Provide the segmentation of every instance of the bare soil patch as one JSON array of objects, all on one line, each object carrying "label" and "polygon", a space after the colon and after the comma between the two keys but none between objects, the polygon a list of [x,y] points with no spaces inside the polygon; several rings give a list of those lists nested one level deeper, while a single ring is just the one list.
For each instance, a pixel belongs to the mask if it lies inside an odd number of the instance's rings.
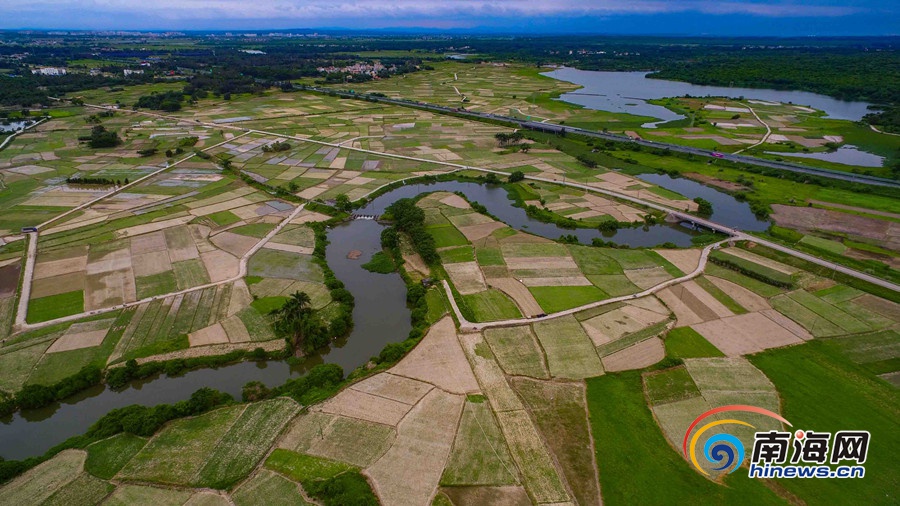
[{"label": "bare soil patch", "polygon": [[86,273],[82,270],[56,276],[32,280],[31,298],[33,299],[65,293],[73,290],[73,287],[83,287],[86,279]]},{"label": "bare soil patch", "polygon": [[479,391],[478,383],[457,339],[456,329],[452,319],[448,315],[436,323],[417,346],[412,351],[390,370],[391,373],[415,379],[429,383],[449,392],[463,394]]},{"label": "bare soil patch", "polygon": [[333,414],[341,415],[377,423],[396,426],[410,410],[410,405],[397,401],[348,388],[342,391],[337,395],[315,408],[315,410]]},{"label": "bare soil patch", "polygon": [[172,269],[169,254],[164,251],[154,251],[141,254],[137,254],[132,256],[133,269],[136,277],[140,277],[152,275],[168,271]]},{"label": "bare soil patch", "polygon": [[508,268],[512,270],[544,270],[567,269],[578,269],[577,263],[570,257],[505,257]]},{"label": "bare soil patch", "polygon": [[411,410],[409,414],[397,427],[397,438],[389,450],[376,462],[364,472],[374,481],[374,488],[382,503],[387,505],[429,504],[437,490],[439,481],[451,449],[464,401],[464,396],[450,394],[434,388]]},{"label": "bare soil patch", "polygon": [[457,290],[464,295],[481,292],[487,289],[484,278],[477,262],[462,262],[456,263],[444,264],[444,268],[447,272]]},{"label": "bare soil patch", "polygon": [[455,194],[451,194],[443,198],[439,201],[443,204],[460,209],[468,209],[471,207],[467,201],[463,198]]},{"label": "bare soil patch", "polygon": [[221,323],[216,323],[213,325],[202,328],[188,335],[189,343],[191,347],[202,346],[213,344],[218,344],[229,343],[229,338]]},{"label": "bare soil patch", "polygon": [[259,240],[255,238],[227,232],[224,232],[211,236],[210,240],[214,245],[223,250],[238,258],[243,257]]},{"label": "bare soil patch", "polygon": [[456,506],[477,506],[488,505],[499,506],[530,506],[532,502],[524,488],[520,486],[487,487],[483,486],[467,486],[463,487],[455,486],[440,489],[451,501]]},{"label": "bare soil patch", "polygon": [[662,340],[656,337],[640,342],[623,350],[614,353],[604,357],[601,360],[606,371],[613,372],[645,368],[658,362],[665,358],[665,348]]},{"label": "bare soil patch", "polygon": [[204,252],[199,256],[209,276],[210,280],[213,283],[226,280],[238,275],[239,271],[239,259],[224,251],[218,250],[208,252]]},{"label": "bare soil patch", "polygon": [[404,377],[388,373],[380,373],[354,384],[349,388],[362,392],[390,399],[410,405],[414,405],[426,395],[433,387],[432,385]]},{"label": "bare soil patch", "polygon": [[152,252],[165,251],[167,247],[164,233],[160,231],[137,236],[131,239],[131,248],[133,256]]},{"label": "bare soil patch", "polygon": [[792,332],[760,313],[749,313],[696,324],[691,327],[723,352],[727,356],[731,357],[754,353],[772,348],[802,343],[804,341]]},{"label": "bare soil patch", "polygon": [[109,329],[116,319],[108,319],[104,320],[72,324],[68,330],[47,349],[47,353],[53,353],[91,347],[100,345],[103,341]]},{"label": "bare soil patch", "polygon": [[458,229],[470,242],[474,242],[489,236],[496,230],[506,227],[503,223],[491,221],[486,223],[457,227]]},{"label": "bare soil patch", "polygon": [[728,191],[736,192],[749,190],[746,186],[731,181],[723,180],[714,177],[696,173],[686,173],[684,176],[708,185],[724,189]]},{"label": "bare soil patch", "polygon": [[895,321],[900,321],[900,304],[889,301],[870,294],[865,294],[853,300],[853,302],[859,304],[865,308],[873,311]]},{"label": "bare soil patch", "polygon": [[529,277],[522,280],[523,284],[530,287],[535,286],[591,286],[592,284],[585,276],[561,276],[559,277]]},{"label": "bare soil patch", "polygon": [[523,315],[530,317],[544,312],[534,297],[525,285],[513,278],[509,277],[491,278],[486,279],[487,285],[498,289],[512,298],[519,307]]},{"label": "bare soil patch", "polygon": [[132,270],[129,268],[120,270],[87,276],[85,294],[85,309],[90,310],[109,307],[136,300],[136,286]]},{"label": "bare soil patch", "polygon": [[706,276],[713,284],[719,288],[741,306],[751,312],[758,311],[762,311],[771,308],[767,300],[746,288],[735,283],[724,279],[713,276]]},{"label": "bare soil patch", "polygon": [[656,267],[649,268],[625,270],[624,274],[633,284],[642,289],[647,289],[673,278],[661,265]]},{"label": "bare soil patch", "polygon": [[691,273],[698,267],[701,255],[701,250],[697,249],[659,249],[655,251],[665,259],[674,265],[684,273]]}]

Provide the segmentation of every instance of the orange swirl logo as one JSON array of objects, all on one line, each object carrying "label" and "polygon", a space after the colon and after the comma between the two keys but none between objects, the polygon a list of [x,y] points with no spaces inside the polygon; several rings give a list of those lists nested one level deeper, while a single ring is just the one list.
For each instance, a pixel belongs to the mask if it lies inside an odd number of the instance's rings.
[{"label": "orange swirl logo", "polygon": [[[701,436],[709,429],[722,425],[740,425],[754,428],[756,427],[747,422],[735,419],[725,419],[712,421],[700,427],[691,438],[691,433],[703,419],[723,412],[748,412],[766,415],[790,426],[793,425],[778,414],[768,410],[754,406],[746,405],[728,405],[709,410],[696,418],[686,431],[683,441],[683,453],[703,475],[710,475],[700,464],[697,457],[697,444]],[[743,443],[733,435],[725,433],[710,435],[705,444],[703,450],[703,457],[715,466],[713,470],[724,471],[730,468],[729,473],[733,472],[743,464],[745,454]]]}]

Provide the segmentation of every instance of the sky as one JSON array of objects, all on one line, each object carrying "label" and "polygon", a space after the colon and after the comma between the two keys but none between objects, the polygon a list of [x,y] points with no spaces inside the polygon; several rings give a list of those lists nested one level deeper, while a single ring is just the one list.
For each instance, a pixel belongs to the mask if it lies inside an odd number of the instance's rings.
[{"label": "sky", "polygon": [[354,0],[155,0],[151,2],[131,0],[0,0],[0,29],[233,30],[298,29],[361,29],[420,28],[438,31],[461,32],[643,34],[828,36],[833,35],[900,35],[900,1],[896,0]]}]

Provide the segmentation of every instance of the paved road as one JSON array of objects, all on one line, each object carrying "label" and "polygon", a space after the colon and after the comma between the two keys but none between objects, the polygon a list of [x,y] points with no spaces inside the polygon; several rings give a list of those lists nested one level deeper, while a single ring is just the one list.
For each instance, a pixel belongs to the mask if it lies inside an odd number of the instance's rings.
[{"label": "paved road", "polygon": [[636,140],[627,136],[555,124],[548,122],[533,122],[507,116],[442,106],[423,102],[368,95],[363,95],[317,87],[299,87],[297,88],[351,98],[366,98],[367,100],[407,107],[413,107],[440,113],[466,116],[476,119],[500,121],[515,124],[520,128],[536,130],[554,133],[562,131],[617,142],[632,142],[645,147],[670,150],[713,159],[720,159],[764,167],[871,185],[900,188],[900,182],[889,179],[801,165],[789,162],[781,162],[737,154],[722,154],[715,156],[708,150],[686,146],[646,140]]}]

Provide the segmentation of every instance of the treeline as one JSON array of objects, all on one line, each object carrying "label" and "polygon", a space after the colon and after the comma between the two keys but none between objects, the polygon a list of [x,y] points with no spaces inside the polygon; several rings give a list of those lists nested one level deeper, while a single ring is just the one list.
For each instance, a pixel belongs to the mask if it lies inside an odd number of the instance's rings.
[{"label": "treeline", "polygon": [[[390,248],[399,243],[398,231],[406,234],[410,239],[413,247],[416,251],[429,266],[439,264],[440,258],[437,252],[434,239],[427,231],[425,227],[425,212],[416,206],[416,200],[407,198],[398,200],[386,208],[385,218],[393,221],[394,232],[392,238],[389,233],[385,247]],[[385,236],[382,234],[382,241],[385,245]]]},{"label": "treeline", "polygon": [[[109,178],[93,177],[68,177],[65,183],[72,185],[99,185],[110,186],[115,185],[117,186],[122,184],[122,180],[114,180]],[[126,177],[125,184],[129,184],[129,180]]]},{"label": "treeline", "polygon": [[89,365],[84,367],[78,372],[51,385],[45,385],[33,384],[25,386],[13,396],[3,396],[0,391],[0,416],[5,416],[14,412],[18,409],[36,409],[41,408],[68,397],[78,392],[101,383],[102,377],[102,370],[97,365]]},{"label": "treeline", "polygon": [[47,451],[44,455],[16,461],[7,461],[0,458],[0,483],[3,483],[49,459],[64,450],[74,448],[85,448],[92,443],[123,432],[127,432],[144,436],[150,436],[166,422],[179,418],[199,415],[213,409],[233,402],[233,398],[229,395],[210,388],[201,388],[192,394],[189,399],[172,404],[163,404],[152,407],[133,405],[113,410],[92,425],[85,434],[73,437]]}]

